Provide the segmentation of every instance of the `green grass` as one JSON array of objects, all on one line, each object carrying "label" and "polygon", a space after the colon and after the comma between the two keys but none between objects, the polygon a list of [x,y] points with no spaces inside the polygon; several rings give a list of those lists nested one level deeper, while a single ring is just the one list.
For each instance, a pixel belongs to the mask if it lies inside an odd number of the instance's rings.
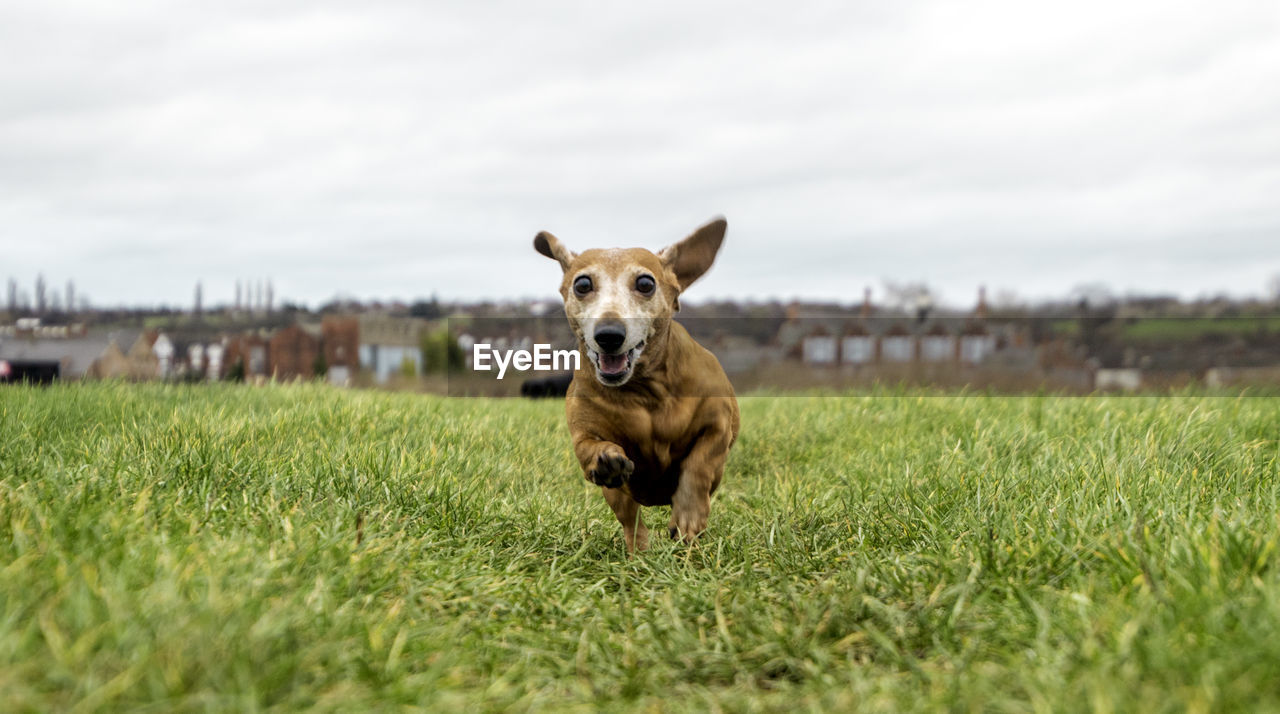
[{"label": "green grass", "polygon": [[[818,710],[1151,711],[1280,709],[1279,399],[1194,396],[1088,398],[945,396],[898,392],[834,398],[760,397],[742,399],[742,428],[703,544],[689,549],[658,538],[652,551],[628,561],[615,519],[571,459],[561,403],[454,399],[306,387],[178,387],[95,384],[0,392],[0,710],[250,710],[258,708],[492,710]],[[649,525],[665,525],[667,509],[648,509]]]},{"label": "green grass", "polygon": [[[1257,315],[1238,317],[1163,317],[1141,318],[1130,320],[1124,319],[1103,325],[1103,330],[1127,341],[1151,342],[1170,341],[1193,341],[1204,338],[1244,337],[1261,336],[1280,333],[1280,317]],[[1057,319],[1050,322],[1050,329],[1054,334],[1065,337],[1074,337],[1080,335],[1080,322],[1075,319]]]},{"label": "green grass", "polygon": [[1191,318],[1147,318],[1123,325],[1122,337],[1135,340],[1190,340],[1205,337],[1246,336],[1280,332],[1280,317],[1249,317]]}]

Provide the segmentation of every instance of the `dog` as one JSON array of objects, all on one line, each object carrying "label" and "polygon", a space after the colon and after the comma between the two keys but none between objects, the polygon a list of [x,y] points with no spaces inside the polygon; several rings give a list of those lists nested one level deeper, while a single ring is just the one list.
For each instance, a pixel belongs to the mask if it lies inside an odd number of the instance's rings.
[{"label": "dog", "polygon": [[640,248],[570,251],[553,234],[543,231],[533,239],[536,251],[559,262],[563,272],[560,288],[568,320],[583,354],[566,395],[566,414],[574,452],[588,481],[601,487],[604,498],[622,525],[628,555],[648,547],[648,532],[640,517],[640,506],[671,505],[670,537],[692,544],[707,527],[711,497],[720,484],[728,454],[738,435],[740,422],[737,402],[731,383],[715,356],[692,339],[686,329],[672,319],[684,291],[710,268],[723,241],[728,223],[719,217],[657,253]]},{"label": "dog", "polygon": [[521,396],[532,399],[562,397],[566,396],[573,374],[567,373],[538,378],[532,378],[523,382],[521,386]]}]

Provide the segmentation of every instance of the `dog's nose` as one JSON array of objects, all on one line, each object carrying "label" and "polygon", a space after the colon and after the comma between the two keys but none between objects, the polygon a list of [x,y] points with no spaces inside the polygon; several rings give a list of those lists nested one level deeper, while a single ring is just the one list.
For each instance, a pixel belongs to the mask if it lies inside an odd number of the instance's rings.
[{"label": "dog's nose", "polygon": [[597,327],[594,333],[594,339],[597,344],[604,352],[615,353],[622,347],[626,337],[626,331],[625,326],[614,323],[605,323]]}]

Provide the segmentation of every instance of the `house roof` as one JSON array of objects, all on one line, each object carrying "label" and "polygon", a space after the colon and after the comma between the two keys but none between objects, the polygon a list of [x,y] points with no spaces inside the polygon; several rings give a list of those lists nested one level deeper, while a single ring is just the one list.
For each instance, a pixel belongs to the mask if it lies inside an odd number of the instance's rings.
[{"label": "house roof", "polygon": [[76,338],[38,339],[17,338],[0,341],[0,359],[11,361],[26,360],[55,361],[61,362],[65,368],[63,377],[82,377],[110,343],[110,339],[103,335]]}]

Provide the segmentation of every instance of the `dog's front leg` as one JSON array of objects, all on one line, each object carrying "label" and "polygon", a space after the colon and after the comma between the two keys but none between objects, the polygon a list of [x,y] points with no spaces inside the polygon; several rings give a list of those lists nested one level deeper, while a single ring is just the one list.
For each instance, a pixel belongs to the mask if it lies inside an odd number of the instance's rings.
[{"label": "dog's front leg", "polygon": [[672,515],[669,525],[668,532],[673,539],[678,538],[687,543],[693,543],[707,526],[711,495],[721,480],[732,437],[727,429],[713,428],[704,433],[683,462],[678,484],[672,499]]},{"label": "dog's front leg", "polygon": [[637,550],[642,551],[646,550],[648,546],[648,531],[640,516],[640,506],[626,491],[619,489],[603,488],[603,494],[607,502],[622,525],[627,552],[629,556]]},{"label": "dog's front leg", "polygon": [[608,488],[617,488],[625,483],[634,471],[634,464],[626,455],[620,446],[612,442],[594,439],[587,437],[575,438],[574,445],[575,453],[583,470],[585,478],[591,483]]}]

